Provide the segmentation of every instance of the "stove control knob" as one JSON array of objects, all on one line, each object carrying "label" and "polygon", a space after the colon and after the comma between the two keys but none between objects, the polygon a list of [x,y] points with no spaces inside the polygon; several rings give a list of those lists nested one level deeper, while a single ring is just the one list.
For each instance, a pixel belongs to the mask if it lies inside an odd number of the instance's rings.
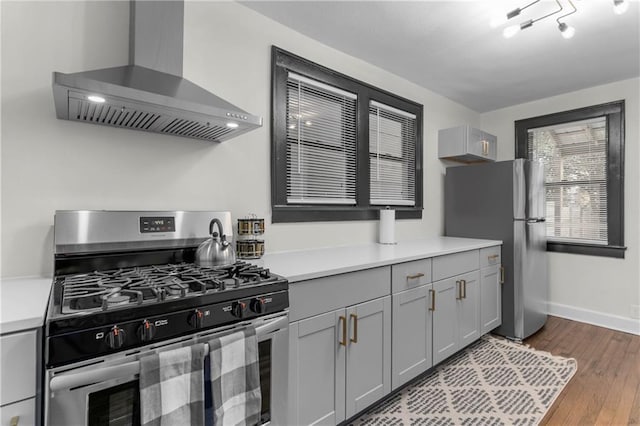
[{"label": "stove control knob", "polygon": [[202,328],[204,324],[204,316],[203,312],[199,309],[195,309],[189,316],[188,318],[188,322],[191,327],[198,329],[198,328]]},{"label": "stove control knob", "polygon": [[232,306],[232,313],[235,317],[239,318],[243,318],[245,309],[246,309],[246,303],[239,301],[238,302],[234,302]]},{"label": "stove control knob", "polygon": [[262,298],[254,298],[251,302],[250,307],[252,311],[258,314],[260,314],[264,313],[265,309],[265,300]]},{"label": "stove control knob", "polygon": [[126,334],[124,330],[116,325],[112,327],[112,328],[107,334],[105,338],[106,344],[112,349],[118,349],[124,345]]},{"label": "stove control knob", "polygon": [[141,340],[145,342],[152,340],[156,333],[156,328],[154,324],[150,321],[145,319],[142,323],[138,329],[138,334]]}]

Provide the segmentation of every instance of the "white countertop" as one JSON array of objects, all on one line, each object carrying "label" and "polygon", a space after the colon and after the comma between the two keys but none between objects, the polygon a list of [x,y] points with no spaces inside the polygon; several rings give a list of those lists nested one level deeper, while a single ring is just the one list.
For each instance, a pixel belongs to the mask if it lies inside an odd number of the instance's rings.
[{"label": "white countertop", "polygon": [[[395,245],[383,245],[375,243],[273,253],[267,254],[261,259],[252,262],[267,267],[274,273],[284,276],[292,283],[305,280],[361,270],[403,262],[499,245],[502,241],[446,237],[435,237],[429,239],[399,242]],[[8,278],[0,280],[0,334],[8,333],[40,327],[43,324],[52,283],[52,277]]]},{"label": "white countertop", "polygon": [[403,241],[393,245],[385,245],[374,243],[350,246],[345,246],[283,252],[265,254],[262,259],[252,262],[268,268],[274,273],[284,276],[292,283],[305,280],[355,271],[458,252],[500,245],[502,241],[447,237],[436,237],[427,239],[411,241]]},{"label": "white countertop", "polygon": [[36,328],[43,324],[52,283],[52,277],[30,277],[26,278],[18,278],[4,279],[0,280],[0,334],[8,333]]}]

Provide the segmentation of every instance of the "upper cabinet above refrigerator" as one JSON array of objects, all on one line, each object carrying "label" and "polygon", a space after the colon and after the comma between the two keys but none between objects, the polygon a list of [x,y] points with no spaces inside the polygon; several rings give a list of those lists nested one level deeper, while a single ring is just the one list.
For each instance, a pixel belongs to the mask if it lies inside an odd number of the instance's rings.
[{"label": "upper cabinet above refrigerator", "polygon": [[463,162],[495,161],[497,157],[497,137],[468,125],[460,126],[439,130],[438,135],[438,154],[439,158]]}]

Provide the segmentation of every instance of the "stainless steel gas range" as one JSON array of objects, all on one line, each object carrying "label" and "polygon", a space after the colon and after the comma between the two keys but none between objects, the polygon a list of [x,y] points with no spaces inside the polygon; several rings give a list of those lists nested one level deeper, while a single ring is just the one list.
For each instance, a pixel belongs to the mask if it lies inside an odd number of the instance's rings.
[{"label": "stainless steel gas range", "polygon": [[198,267],[194,262],[196,246],[207,238],[210,220],[220,219],[230,239],[231,221],[229,212],[151,211],[57,211],[55,218],[55,276],[44,331],[44,424],[49,425],[136,425],[140,423],[140,409],[138,376],[141,358],[150,354],[204,342],[214,337],[253,325],[258,336],[262,403],[261,424],[285,424],[288,373],[288,284],[286,279],[253,264],[242,262],[219,268]]}]

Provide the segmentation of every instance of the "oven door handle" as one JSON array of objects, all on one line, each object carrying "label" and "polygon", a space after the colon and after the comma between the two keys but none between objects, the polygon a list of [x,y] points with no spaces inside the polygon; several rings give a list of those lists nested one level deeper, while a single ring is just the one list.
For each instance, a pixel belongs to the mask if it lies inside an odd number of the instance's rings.
[{"label": "oven door handle", "polygon": [[[55,376],[50,379],[49,386],[50,390],[54,392],[111,380],[123,377],[131,377],[140,373],[140,361],[136,360],[122,364],[99,368],[92,369],[76,373],[65,374],[65,373]],[[288,316],[284,316],[271,320],[260,326],[256,327],[256,334],[258,338],[276,331],[286,325],[288,325]],[[208,344],[205,343],[205,353],[209,352]]]}]

